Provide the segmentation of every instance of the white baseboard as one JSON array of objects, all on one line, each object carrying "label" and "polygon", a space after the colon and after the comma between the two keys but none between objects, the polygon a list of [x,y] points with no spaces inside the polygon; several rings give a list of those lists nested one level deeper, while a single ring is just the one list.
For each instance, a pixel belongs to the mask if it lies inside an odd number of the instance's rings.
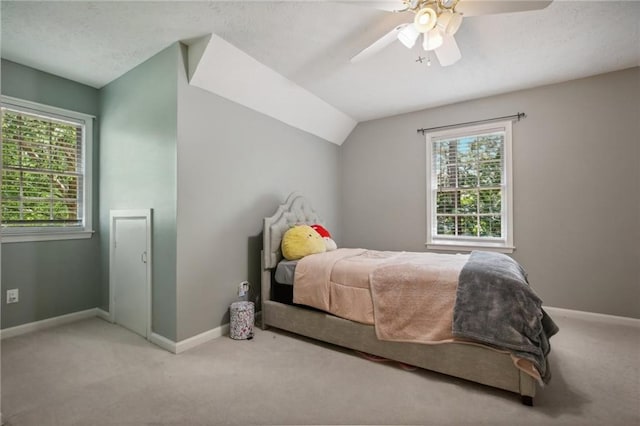
[{"label": "white baseboard", "polygon": [[0,330],[0,339],[4,339],[40,330],[73,322],[80,320],[98,316],[97,308],[94,308],[46,319]]},{"label": "white baseboard", "polygon": [[[21,325],[5,329],[0,331],[0,339],[4,339],[73,322],[88,318],[97,317],[112,323],[113,319],[111,313],[99,308],[90,309]],[[228,323],[218,327],[181,341],[177,343],[158,334],[152,333],[149,337],[149,341],[166,350],[175,354],[180,353],[213,339],[220,337],[229,333],[229,325]]]},{"label": "white baseboard", "polygon": [[640,319],[597,313],[582,311],[560,308],[544,306],[545,311],[552,316],[562,316],[570,318],[589,320],[603,322],[613,324],[631,326],[640,328]]},{"label": "white baseboard", "polygon": [[177,343],[176,348],[176,353],[180,353],[197,346],[201,344],[214,339],[220,337],[229,333],[229,325],[228,323],[213,329],[209,330],[181,341]]},{"label": "white baseboard", "polygon": [[204,332],[181,341],[177,343],[158,334],[154,333],[149,337],[149,341],[164,349],[175,354],[178,354],[204,343],[229,333],[229,324],[225,324],[221,326]]},{"label": "white baseboard", "polygon": [[176,342],[173,341],[165,337],[155,333],[151,333],[148,339],[150,342],[172,353],[176,354]]},{"label": "white baseboard", "polygon": [[104,310],[100,308],[96,308],[96,316],[104,320],[112,323],[114,322],[111,313]]}]

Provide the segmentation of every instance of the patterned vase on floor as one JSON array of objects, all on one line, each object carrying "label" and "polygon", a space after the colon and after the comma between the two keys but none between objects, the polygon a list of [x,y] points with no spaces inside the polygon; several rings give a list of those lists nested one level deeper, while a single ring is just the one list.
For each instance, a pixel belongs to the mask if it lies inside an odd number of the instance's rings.
[{"label": "patterned vase on floor", "polygon": [[250,339],[253,337],[254,315],[254,303],[248,301],[232,302],[230,309],[230,336],[232,339],[239,340]]}]

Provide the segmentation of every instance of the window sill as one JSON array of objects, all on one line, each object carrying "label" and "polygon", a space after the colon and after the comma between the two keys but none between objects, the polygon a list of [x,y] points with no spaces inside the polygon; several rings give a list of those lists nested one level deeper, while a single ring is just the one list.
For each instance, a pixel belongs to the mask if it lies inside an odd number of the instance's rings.
[{"label": "window sill", "polygon": [[2,234],[1,241],[5,243],[34,242],[43,241],[69,240],[80,239],[90,239],[95,231],[67,231],[65,232],[39,232],[12,234]]},{"label": "window sill", "polygon": [[466,242],[445,241],[435,241],[430,243],[425,243],[425,245],[428,249],[445,251],[468,252],[475,250],[479,250],[506,253],[512,253],[515,251],[515,247],[492,243],[476,243],[465,241]]}]

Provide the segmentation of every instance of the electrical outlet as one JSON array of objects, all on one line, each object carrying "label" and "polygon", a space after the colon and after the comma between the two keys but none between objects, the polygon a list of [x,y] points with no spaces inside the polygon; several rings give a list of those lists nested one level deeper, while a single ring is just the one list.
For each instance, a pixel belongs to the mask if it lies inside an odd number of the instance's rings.
[{"label": "electrical outlet", "polygon": [[8,289],[7,292],[6,303],[8,304],[13,303],[17,303],[19,300],[19,289]]},{"label": "electrical outlet", "polygon": [[240,283],[239,282],[238,291],[238,296],[241,297],[245,296],[248,293],[250,284],[249,283],[248,281],[244,281]]}]

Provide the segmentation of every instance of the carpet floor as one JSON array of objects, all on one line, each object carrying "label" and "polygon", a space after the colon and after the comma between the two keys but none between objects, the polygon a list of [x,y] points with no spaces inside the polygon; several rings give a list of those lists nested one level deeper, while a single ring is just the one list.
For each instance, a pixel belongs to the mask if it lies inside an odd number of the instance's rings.
[{"label": "carpet floor", "polygon": [[424,370],[406,371],[395,363],[370,361],[351,351],[274,330],[256,330],[253,340],[235,341],[227,337],[218,338],[178,355],[170,354],[123,328],[95,318],[8,339],[2,341],[2,413],[6,425],[219,425],[226,424],[411,424],[436,425],[640,425],[640,327],[554,315],[561,331],[552,340],[550,359],[553,376],[546,388],[539,389],[533,407],[522,406],[517,395]]}]

